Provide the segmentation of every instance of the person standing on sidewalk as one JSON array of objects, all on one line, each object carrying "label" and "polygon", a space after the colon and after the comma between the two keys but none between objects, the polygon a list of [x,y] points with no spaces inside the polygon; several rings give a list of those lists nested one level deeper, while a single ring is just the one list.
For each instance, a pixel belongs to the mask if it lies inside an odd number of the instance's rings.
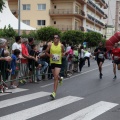
[{"label": "person standing on sidewalk", "polygon": [[101,80],[103,75],[102,72],[102,66],[104,62],[105,58],[105,53],[106,55],[107,50],[104,46],[103,48],[103,44],[104,43],[100,42],[98,47],[94,50],[94,54],[96,57],[97,62],[99,70],[99,74],[100,72],[99,76]]},{"label": "person standing on sidewalk", "polygon": [[92,56],[90,52],[86,51],[84,57],[86,62],[87,59],[88,63],[88,67],[90,67],[90,57]]},{"label": "person standing on sidewalk", "polygon": [[51,95],[50,95],[52,99],[55,99],[58,85],[58,79],[60,84],[62,83],[62,78],[59,77],[59,74],[61,69],[62,59],[62,55],[64,51],[64,49],[63,44],[60,43],[60,39],[59,35],[54,35],[54,39],[52,43],[48,45],[47,50],[46,48],[46,53],[50,58],[50,62],[52,71],[54,78],[54,89]]},{"label": "person standing on sidewalk", "polygon": [[120,48],[118,48],[118,43],[115,43],[114,48],[111,52],[113,61],[113,67],[114,79],[113,77],[114,81],[117,77],[116,74],[116,67],[120,62]]}]

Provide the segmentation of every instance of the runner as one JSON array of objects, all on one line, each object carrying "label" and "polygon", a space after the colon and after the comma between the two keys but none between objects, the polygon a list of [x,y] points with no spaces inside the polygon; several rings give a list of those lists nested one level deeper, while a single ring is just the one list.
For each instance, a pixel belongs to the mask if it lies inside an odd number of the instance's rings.
[{"label": "runner", "polygon": [[100,41],[98,48],[97,47],[94,51],[94,56],[95,54],[97,62],[99,69],[100,75],[99,76],[101,80],[103,75],[102,72],[102,66],[104,62],[105,58],[104,56],[105,56],[107,50],[105,50],[107,49],[103,47],[103,43],[101,42]]},{"label": "runner", "polygon": [[[52,94],[50,95],[52,99],[55,99],[56,95],[56,93],[58,85],[58,79],[61,85],[62,81],[62,78],[59,77],[59,74],[61,69],[62,59],[62,55],[64,51],[64,49],[63,44],[60,43],[60,39],[58,35],[54,35],[54,41],[48,45],[48,47],[46,51],[46,53],[50,58],[50,62],[52,71],[54,78],[54,90]],[[50,50],[50,55],[49,53]]]},{"label": "runner", "polygon": [[112,54],[113,62],[113,67],[114,79],[113,77],[114,81],[117,77],[116,74],[116,67],[120,62],[120,48],[118,48],[118,43],[115,43],[114,48],[111,53]]}]

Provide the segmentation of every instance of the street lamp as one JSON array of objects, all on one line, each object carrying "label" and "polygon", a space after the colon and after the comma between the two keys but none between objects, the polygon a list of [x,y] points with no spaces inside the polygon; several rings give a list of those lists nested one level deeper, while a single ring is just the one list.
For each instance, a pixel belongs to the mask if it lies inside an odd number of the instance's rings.
[{"label": "street lamp", "polygon": [[20,25],[21,13],[21,2],[20,1],[22,0],[18,0],[18,34],[20,37],[20,28],[21,30]]}]

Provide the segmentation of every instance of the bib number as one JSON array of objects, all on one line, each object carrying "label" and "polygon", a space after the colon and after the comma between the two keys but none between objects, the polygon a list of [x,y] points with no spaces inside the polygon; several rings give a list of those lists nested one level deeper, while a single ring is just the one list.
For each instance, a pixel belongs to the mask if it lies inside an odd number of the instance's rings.
[{"label": "bib number", "polygon": [[98,58],[103,59],[104,57],[104,55],[103,54],[99,54],[98,57]]},{"label": "bib number", "polygon": [[60,60],[60,56],[56,54],[53,54],[52,60],[55,61],[59,61]]},{"label": "bib number", "polygon": [[118,56],[114,56],[114,60],[118,60]]}]

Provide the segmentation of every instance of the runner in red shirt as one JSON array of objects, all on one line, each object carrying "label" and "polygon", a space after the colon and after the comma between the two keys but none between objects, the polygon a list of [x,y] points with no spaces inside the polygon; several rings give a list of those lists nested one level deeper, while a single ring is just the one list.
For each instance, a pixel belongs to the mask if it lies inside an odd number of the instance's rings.
[{"label": "runner in red shirt", "polygon": [[111,53],[112,55],[113,62],[113,66],[114,78],[113,77],[114,81],[117,77],[116,74],[116,67],[120,62],[120,48],[118,48],[118,43],[115,43],[114,48]]}]

